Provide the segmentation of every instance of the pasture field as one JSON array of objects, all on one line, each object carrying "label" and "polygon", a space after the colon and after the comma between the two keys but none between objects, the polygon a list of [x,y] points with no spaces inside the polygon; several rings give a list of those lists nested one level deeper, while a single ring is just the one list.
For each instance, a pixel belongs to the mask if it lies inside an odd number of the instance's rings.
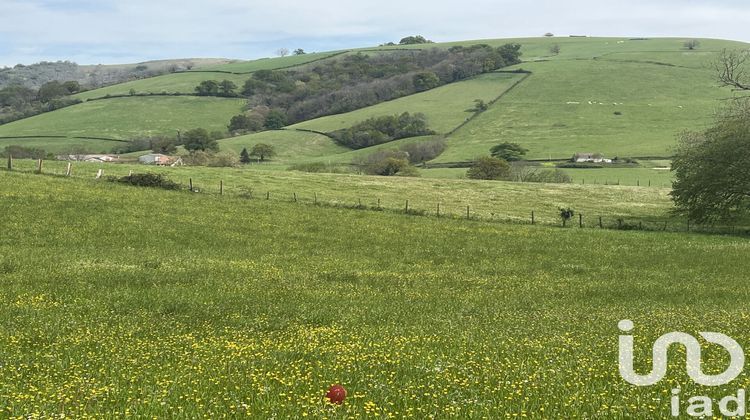
[{"label": "pasture field", "polygon": [[214,130],[225,131],[231,116],[240,113],[246,101],[240,99],[193,97],[134,97],[118,98],[87,102],[0,126],[0,137],[44,135],[63,135],[71,137],[88,136],[127,140],[142,137],[161,135],[176,136],[177,130],[185,130],[202,127],[210,131]]},{"label": "pasture field", "polygon": [[277,130],[273,131],[267,131],[224,139],[219,142],[222,151],[228,151],[239,155],[243,148],[250,150],[255,144],[264,143],[273,145],[277,153],[274,159],[274,163],[294,163],[314,160],[318,157],[333,157],[339,154],[348,152],[351,150],[337,144],[329,137],[315,133],[290,130]]},{"label": "pasture field", "polygon": [[101,98],[107,95],[129,95],[131,89],[135,90],[137,94],[152,93],[158,94],[167,93],[180,93],[191,94],[195,93],[195,87],[199,85],[202,81],[211,80],[221,81],[224,80],[229,80],[233,82],[241,89],[244,83],[250,76],[246,75],[238,75],[215,72],[181,72],[127,82],[84,92],[74,95],[74,97],[85,101],[90,98]]},{"label": "pasture field", "polygon": [[489,109],[449,138],[449,148],[435,162],[466,161],[477,155],[487,154],[492,146],[503,141],[516,142],[529,149],[528,158],[567,158],[578,152],[602,153],[609,157],[667,157],[672,155],[677,135],[683,130],[699,130],[710,124],[716,111],[731,93],[717,87],[711,70],[666,66],[662,65],[602,60],[574,61],[557,60],[548,62],[524,63],[520,66],[534,73]]},{"label": "pasture field", "polygon": [[[156,167],[133,164],[117,164],[73,163],[73,176],[93,179],[99,168],[104,170],[104,175],[119,176],[127,175],[130,171],[162,173],[186,187],[191,177],[195,188],[206,194],[215,195],[219,193],[220,180],[224,182],[225,195],[265,199],[268,192],[272,201],[292,202],[296,193],[299,203],[312,204],[317,196],[318,203],[342,206],[376,207],[379,199],[381,208],[403,213],[408,199],[410,212],[431,215],[436,215],[438,202],[442,217],[465,218],[468,205],[471,217],[477,219],[523,223],[530,223],[531,211],[535,212],[535,223],[560,225],[559,208],[569,207],[584,215],[586,226],[596,226],[601,215],[607,228],[616,225],[618,217],[631,224],[642,222],[651,228],[661,229],[666,220],[670,229],[684,229],[683,222],[670,214],[672,207],[668,188],[566,184],[545,184],[466,180],[368,176],[352,174],[333,174],[286,171],[284,167],[264,164],[255,164],[239,168],[178,167]],[[64,175],[66,162],[45,162],[45,173]],[[35,162],[28,160],[16,160],[15,169],[29,173],[34,172]]]},{"label": "pasture field", "polygon": [[429,128],[440,134],[444,134],[456,128],[473,115],[474,99],[480,99],[488,103],[498,97],[523,76],[519,74],[499,73],[488,73],[469,80],[453,83],[423,92],[346,113],[318,118],[293,125],[289,128],[299,128],[325,132],[329,132],[350,127],[369,118],[399,114],[405,112],[425,114]]},{"label": "pasture field", "polygon": [[197,72],[212,71],[216,71],[236,73],[249,73],[261,70],[271,70],[298,66],[337,55],[344,51],[329,51],[331,52],[311,53],[300,55],[294,55],[283,57],[266,58],[247,61],[239,61],[232,63],[201,67]]},{"label": "pasture field", "polygon": [[[0,171],[0,305],[0,417],[166,417],[357,418],[361,417],[468,418],[640,418],[669,416],[670,388],[680,384],[683,397],[699,394],[718,398],[750,385],[746,372],[729,386],[704,388],[694,385],[679,366],[684,359],[674,352],[668,378],[659,385],[639,388],[626,384],[617,373],[618,320],[635,321],[637,368],[645,368],[654,338],[667,331],[722,331],[745,345],[750,339],[746,326],[750,243],[744,238],[677,233],[638,232],[517,225],[421,217],[128,187],[111,183]],[[350,393],[343,406],[329,406],[321,398],[332,383],[342,383]],[[726,355],[711,348],[702,361],[709,372],[724,368]]]},{"label": "pasture field", "polygon": [[110,153],[117,145],[122,145],[121,141],[69,137],[55,138],[28,138],[9,137],[5,138],[0,138],[0,151],[7,146],[16,145],[22,145],[25,147],[42,149],[49,153],[62,154],[70,154],[82,148],[99,153]]}]

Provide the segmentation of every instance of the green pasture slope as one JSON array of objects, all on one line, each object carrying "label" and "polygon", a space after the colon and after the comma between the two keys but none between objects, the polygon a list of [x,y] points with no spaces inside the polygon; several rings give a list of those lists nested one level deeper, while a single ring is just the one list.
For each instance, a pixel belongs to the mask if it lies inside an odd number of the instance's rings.
[{"label": "green pasture slope", "polygon": [[[225,131],[229,116],[239,113],[245,104],[245,100],[226,98],[204,98],[187,96],[183,97],[129,97],[87,102],[0,126],[0,137],[52,135],[64,135],[68,137],[99,137],[126,140],[146,136],[163,135],[176,136],[176,131],[201,127],[210,131],[215,130]],[[21,140],[16,144],[24,144]]]},{"label": "green pasture slope", "polygon": [[[732,95],[729,90],[719,88],[709,63],[722,48],[747,48],[747,44],[728,41],[702,40],[698,50],[688,51],[683,46],[683,39],[659,39],[639,40],[624,38],[551,38],[525,42],[524,58],[529,61],[517,66],[533,73],[530,77],[483,114],[450,137],[448,150],[435,161],[440,162],[465,161],[486,153],[493,144],[505,141],[517,142],[530,149],[529,158],[567,158],[578,152],[600,152],[608,156],[667,157],[672,155],[677,134],[683,130],[704,128],[711,120],[724,99]],[[556,56],[544,55],[551,44],[559,44],[562,52]]]},{"label": "green pasture slope", "polygon": [[[750,242],[740,237],[527,226],[367,212],[121,186],[114,183],[0,172],[0,212],[3,216],[0,254],[0,417],[235,417],[248,415],[265,418],[426,417],[639,418],[669,416],[669,390],[679,383],[684,397],[707,394],[718,399],[750,384],[747,372],[725,387],[697,388],[682,369],[670,369],[667,380],[653,387],[634,387],[623,382],[617,371],[618,320],[633,319],[638,352],[645,362],[655,338],[668,331],[723,331],[745,346],[750,340],[747,304]],[[343,406],[328,406],[320,398],[332,383],[342,383],[350,393]],[[707,352],[704,369],[714,373],[727,365],[718,352]]]}]

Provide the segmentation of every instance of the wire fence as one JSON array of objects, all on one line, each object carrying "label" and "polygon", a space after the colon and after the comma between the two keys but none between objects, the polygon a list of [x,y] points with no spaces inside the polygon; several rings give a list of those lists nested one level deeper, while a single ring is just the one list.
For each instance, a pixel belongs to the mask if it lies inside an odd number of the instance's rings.
[{"label": "wire fence", "polygon": [[[424,200],[417,201],[406,198],[400,200],[353,196],[349,198],[327,197],[324,191],[277,191],[270,189],[259,191],[250,183],[229,187],[223,180],[208,182],[198,182],[192,177],[188,177],[186,184],[181,184],[186,192],[221,197],[228,196],[242,199],[292,203],[323,207],[394,213],[415,216],[460,220],[541,226],[555,226],[563,228],[622,230],[635,231],[666,232],[682,232],[739,235],[750,235],[750,226],[710,226],[694,224],[685,218],[674,215],[667,217],[628,217],[578,212],[574,212],[563,217],[563,208],[558,212],[532,210],[526,214],[505,214],[478,208],[469,204],[457,209],[455,205],[450,207],[439,201],[426,205]],[[47,168],[43,160],[37,160],[33,168],[15,166],[12,158],[8,158],[7,171],[61,177],[90,178],[104,181],[112,177],[105,176],[104,169],[98,169],[85,175],[77,171],[74,175],[72,162],[67,162],[63,167]]]}]

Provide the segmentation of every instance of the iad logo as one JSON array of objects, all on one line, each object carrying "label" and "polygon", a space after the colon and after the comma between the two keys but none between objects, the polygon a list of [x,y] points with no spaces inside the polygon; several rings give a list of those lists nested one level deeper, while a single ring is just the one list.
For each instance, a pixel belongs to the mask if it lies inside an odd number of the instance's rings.
[{"label": "iad logo", "polygon": [[[714,332],[699,332],[700,336],[710,343],[717,344],[723,347],[730,355],[730,364],[723,373],[715,375],[704,374],[701,368],[701,349],[700,344],[694,336],[681,332],[670,332],[659,337],[653,345],[652,352],[652,371],[646,375],[638,375],[633,368],[634,360],[633,350],[634,340],[632,335],[619,335],[619,371],[624,380],[636,386],[648,386],[656,384],[664,378],[667,371],[669,347],[674,344],[680,344],[686,348],[686,370],[690,378],[699,385],[710,386],[718,386],[727,384],[736,378],[743,371],[745,360],[744,351],[735,340],[723,334]],[[745,398],[745,390],[740,389],[736,394],[725,397],[720,400],[718,405],[721,413],[726,416],[744,416],[746,403]],[[686,413],[691,416],[713,416],[713,402],[708,396],[696,396],[689,398]],[[680,388],[672,389],[671,412],[673,416],[680,416]],[[629,333],[635,328],[633,322],[629,320],[622,320],[617,325],[622,332]],[[734,408],[729,408],[730,404],[734,404]]]},{"label": "iad logo", "polygon": [[[687,356],[686,363],[687,373],[693,381],[701,385],[710,386],[717,386],[727,384],[736,378],[744,370],[745,356],[742,348],[735,340],[721,333],[709,332],[699,332],[700,336],[710,343],[719,344],[727,350],[731,358],[730,365],[723,373],[716,375],[705,375],[701,369],[701,349],[698,340],[694,337],[688,334],[680,332],[672,332],[663,335],[657,339],[653,346],[652,372],[647,375],[638,375],[633,368],[633,350],[634,340],[632,335],[619,335],[619,368],[621,376],[629,383],[639,386],[647,386],[655,384],[665,377],[667,369],[667,353],[670,346],[674,344],[682,344],[686,349]],[[629,320],[623,320],[617,325],[622,332],[631,332],[634,328],[633,322]]]}]

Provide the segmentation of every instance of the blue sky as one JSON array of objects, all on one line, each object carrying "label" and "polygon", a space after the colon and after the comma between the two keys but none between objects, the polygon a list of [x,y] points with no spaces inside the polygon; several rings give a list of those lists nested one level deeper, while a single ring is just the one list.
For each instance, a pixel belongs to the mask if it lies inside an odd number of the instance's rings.
[{"label": "blue sky", "polygon": [[397,40],[406,35],[421,34],[436,41],[527,36],[538,36],[548,31],[558,34],[586,34],[594,36],[652,36],[707,37],[750,41],[750,6],[746,0],[617,0],[532,0],[528,1],[476,0],[469,2],[413,0],[382,0],[376,1],[336,0],[298,1],[282,0],[264,1],[248,0],[0,0],[0,66],[42,61],[69,60],[84,64],[130,63],[154,59],[199,57],[254,58],[270,56],[280,47],[320,51],[372,45]]}]

